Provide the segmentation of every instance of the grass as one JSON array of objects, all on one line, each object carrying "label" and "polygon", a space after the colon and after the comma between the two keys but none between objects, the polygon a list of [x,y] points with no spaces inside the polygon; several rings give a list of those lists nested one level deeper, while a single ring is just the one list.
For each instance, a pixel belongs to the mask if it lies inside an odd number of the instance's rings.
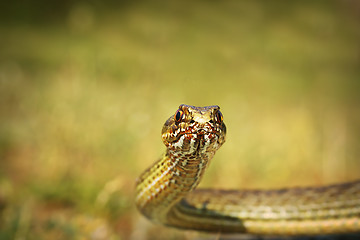
[{"label": "grass", "polygon": [[325,2],[279,1],[270,4],[265,1],[187,2],[161,2],[106,5],[94,2],[80,4],[71,1],[59,7],[60,11],[55,15],[47,14],[52,8],[45,4],[43,10],[15,11],[18,6],[10,5],[3,10],[0,38],[0,239],[156,239],[192,239],[200,236],[192,232],[184,232],[153,225],[139,215],[133,205],[133,190],[135,179],[145,168],[159,157],[164,149],[159,135],[162,125],[181,103],[202,106],[216,104],[220,105],[228,128],[227,142],[217,154],[202,185],[226,188],[273,187],[322,184],[359,179],[360,156],[359,63],[359,42],[358,13],[351,3],[332,1]]}]

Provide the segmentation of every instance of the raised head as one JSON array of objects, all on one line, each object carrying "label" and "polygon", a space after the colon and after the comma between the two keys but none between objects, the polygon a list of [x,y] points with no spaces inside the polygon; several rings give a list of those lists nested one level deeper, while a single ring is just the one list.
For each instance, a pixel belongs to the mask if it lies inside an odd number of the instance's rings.
[{"label": "raised head", "polygon": [[175,113],[165,123],[162,130],[162,140],[169,150],[181,151],[188,154],[210,152],[216,151],[225,141],[226,131],[226,127],[223,121],[223,116],[220,111],[220,107],[215,105],[214,106],[198,107],[182,104]]}]

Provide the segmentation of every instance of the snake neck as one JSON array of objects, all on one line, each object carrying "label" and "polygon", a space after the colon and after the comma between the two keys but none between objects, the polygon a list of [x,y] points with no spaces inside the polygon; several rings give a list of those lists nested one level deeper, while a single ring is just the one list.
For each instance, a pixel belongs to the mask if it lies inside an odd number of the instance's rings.
[{"label": "snake neck", "polygon": [[152,166],[150,167],[150,171],[145,171],[142,176],[138,179],[135,202],[139,210],[148,218],[164,224],[168,222],[167,216],[174,205],[175,205],[197,186],[202,178],[203,174],[214,154],[211,152],[201,152],[197,151],[190,153],[182,153],[167,149],[167,150],[163,157]]},{"label": "snake neck", "polygon": [[173,168],[174,172],[172,174],[172,179],[175,188],[182,188],[188,192],[194,189],[199,183],[206,169],[214,155],[214,152],[204,152],[196,151],[191,153],[185,154],[187,153],[181,153],[174,151],[168,149],[165,155],[169,160],[174,167]]}]

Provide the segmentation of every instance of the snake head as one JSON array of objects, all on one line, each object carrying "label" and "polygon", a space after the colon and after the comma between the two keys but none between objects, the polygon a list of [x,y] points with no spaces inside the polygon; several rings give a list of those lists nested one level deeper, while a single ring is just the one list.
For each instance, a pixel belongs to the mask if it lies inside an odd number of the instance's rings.
[{"label": "snake head", "polygon": [[165,123],[162,130],[162,140],[169,150],[177,151],[179,150],[185,153],[204,152],[215,152],[225,141],[226,131],[226,127],[223,121],[223,117],[219,106],[196,107],[182,104],[175,113]]}]

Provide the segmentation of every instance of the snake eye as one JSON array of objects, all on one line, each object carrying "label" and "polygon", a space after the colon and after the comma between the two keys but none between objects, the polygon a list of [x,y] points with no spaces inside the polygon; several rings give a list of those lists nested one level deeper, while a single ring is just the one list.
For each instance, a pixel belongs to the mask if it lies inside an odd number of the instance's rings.
[{"label": "snake eye", "polygon": [[216,115],[215,113],[215,121],[220,124],[220,122],[221,124],[223,120],[223,116],[221,112],[220,111],[217,111]]},{"label": "snake eye", "polygon": [[179,109],[176,113],[174,119],[175,117],[175,121],[177,122],[179,122],[183,119],[184,115],[184,112],[183,111]]}]

